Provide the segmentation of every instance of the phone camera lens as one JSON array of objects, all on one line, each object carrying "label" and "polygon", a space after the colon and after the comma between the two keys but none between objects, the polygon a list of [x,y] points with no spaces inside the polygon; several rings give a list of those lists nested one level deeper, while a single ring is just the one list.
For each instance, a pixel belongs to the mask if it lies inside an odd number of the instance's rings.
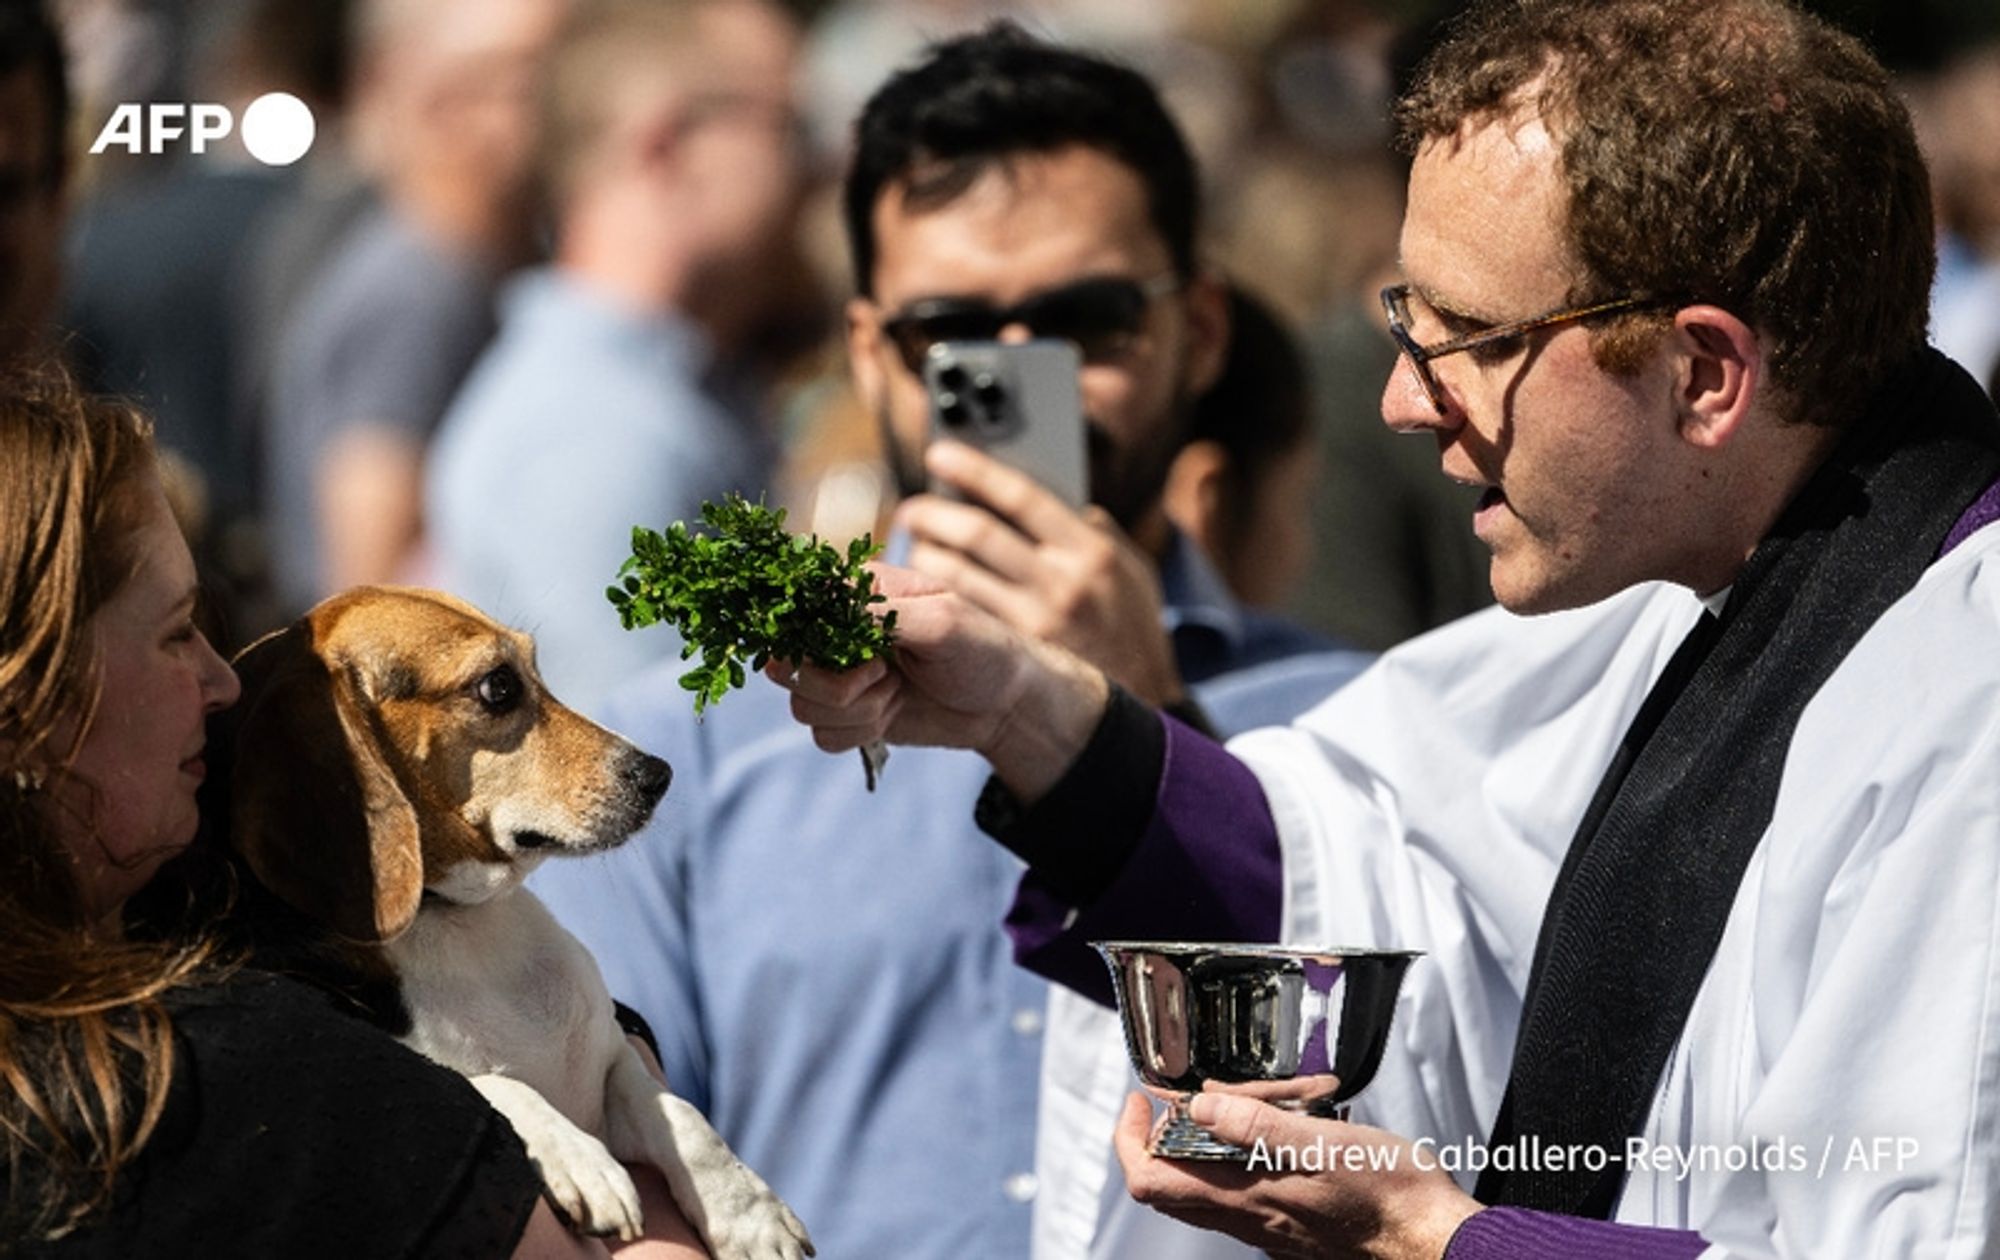
[{"label": "phone camera lens", "polygon": [[973,380],[972,387],[976,397],[989,408],[995,408],[1005,399],[1005,390],[999,380],[989,373],[981,373]]},{"label": "phone camera lens", "polygon": [[969,423],[971,418],[969,409],[965,401],[956,393],[941,393],[937,399],[938,415],[947,426],[961,427]]},{"label": "phone camera lens", "polygon": [[954,362],[940,368],[937,373],[938,384],[944,389],[956,393],[963,391],[967,383],[968,375],[964,367]]}]

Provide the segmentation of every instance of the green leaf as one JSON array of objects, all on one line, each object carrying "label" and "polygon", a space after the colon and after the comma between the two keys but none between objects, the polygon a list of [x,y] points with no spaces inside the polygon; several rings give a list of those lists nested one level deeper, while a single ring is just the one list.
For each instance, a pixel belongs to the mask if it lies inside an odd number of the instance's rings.
[{"label": "green leaf", "polygon": [[783,513],[729,494],[721,503],[704,502],[699,513],[706,534],[675,521],[663,532],[634,527],[631,556],[618,569],[625,588],[606,591],[627,629],[664,621],[673,624],[684,639],[683,660],[700,653],[701,661],[682,676],[681,686],[694,693],[697,715],[772,659],[800,660],[840,670],[892,652],[894,613],[878,620],[868,609],[882,600],[863,565],[880,550],[867,535],[848,544],[844,552],[814,537],[786,533]]}]

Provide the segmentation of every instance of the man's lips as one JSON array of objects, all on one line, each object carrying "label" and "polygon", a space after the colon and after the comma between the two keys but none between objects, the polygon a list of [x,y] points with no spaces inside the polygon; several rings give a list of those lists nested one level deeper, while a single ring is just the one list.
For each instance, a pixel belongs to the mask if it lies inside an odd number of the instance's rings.
[{"label": "man's lips", "polygon": [[206,770],[205,761],[202,754],[198,753],[179,764],[181,772],[199,780],[205,778]]},{"label": "man's lips", "polygon": [[1476,489],[1479,493],[1474,507],[1473,520],[1475,535],[1482,534],[1485,527],[1492,523],[1500,510],[1507,505],[1507,496],[1496,482],[1485,477],[1475,471],[1457,472],[1447,465],[1442,471],[1448,480],[1468,489]]}]

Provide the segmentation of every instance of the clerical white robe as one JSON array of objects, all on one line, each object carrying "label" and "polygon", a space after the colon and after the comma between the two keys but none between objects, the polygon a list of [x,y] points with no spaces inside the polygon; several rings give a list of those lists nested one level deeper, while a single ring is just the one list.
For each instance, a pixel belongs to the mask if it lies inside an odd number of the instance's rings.
[{"label": "clerical white robe", "polygon": [[[1770,824],[1738,890],[1727,928],[1660,1084],[1642,1137],[1651,1158],[1628,1178],[1617,1219],[1700,1231],[1711,1259],[2000,1256],[2000,816],[2000,527],[1987,527],[1940,561],[1870,629],[1801,715]],[[1407,644],[1291,727],[1250,733],[1230,744],[1264,785],[1285,853],[1284,940],[1297,944],[1423,948],[1399,1000],[1391,1048],[1353,1117],[1412,1139],[1482,1147],[1502,1097],[1544,905],[1566,847],[1623,730],[1701,607],[1686,589],[1651,584],[1583,610],[1527,619],[1492,609]],[[1043,1077],[1035,1257],[1153,1260],[1254,1254],[1226,1239],[1162,1219],[1126,1200],[1109,1139],[1130,1076],[1113,1014],[1066,992],[1053,998]]]}]

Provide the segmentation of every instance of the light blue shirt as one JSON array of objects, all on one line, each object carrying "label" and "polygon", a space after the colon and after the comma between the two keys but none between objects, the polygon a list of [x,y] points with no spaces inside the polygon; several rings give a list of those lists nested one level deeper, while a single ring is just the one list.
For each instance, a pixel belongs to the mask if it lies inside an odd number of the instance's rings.
[{"label": "light blue shirt", "polygon": [[[858,755],[827,756],[789,715],[788,694],[758,677],[696,722],[676,664],[647,673],[606,705],[608,722],[672,764],[675,778],[650,829],[611,854],[544,865],[532,885],[596,955],[612,992],[651,1021],[671,1085],[707,1113],[726,1140],[801,1214],[826,1260],[1007,1260],[1028,1255],[1037,1082],[1047,985],[1014,965],[1002,924],[1022,867],[971,823],[972,805],[989,772],[978,756],[950,750],[896,748],[876,794],[865,793]],[[1219,677],[1214,718],[1230,729],[1234,712],[1299,712],[1353,676],[1369,657],[1327,649],[1323,640],[1229,605],[1212,573],[1184,545],[1162,570],[1182,658],[1309,662],[1310,668],[1284,674],[1275,692],[1255,696]]]},{"label": "light blue shirt", "polygon": [[632,314],[555,268],[517,279],[504,298],[501,330],[450,409],[429,459],[426,505],[438,585],[537,637],[539,669],[556,696],[589,713],[613,686],[680,648],[671,631],[627,635],[604,595],[629,551],[633,525],[663,528],[673,520],[695,520],[701,504],[735,490],[755,500],[769,481],[770,458],[764,438],[754,425],[726,411],[703,383],[711,356],[704,337],[683,319]]}]

